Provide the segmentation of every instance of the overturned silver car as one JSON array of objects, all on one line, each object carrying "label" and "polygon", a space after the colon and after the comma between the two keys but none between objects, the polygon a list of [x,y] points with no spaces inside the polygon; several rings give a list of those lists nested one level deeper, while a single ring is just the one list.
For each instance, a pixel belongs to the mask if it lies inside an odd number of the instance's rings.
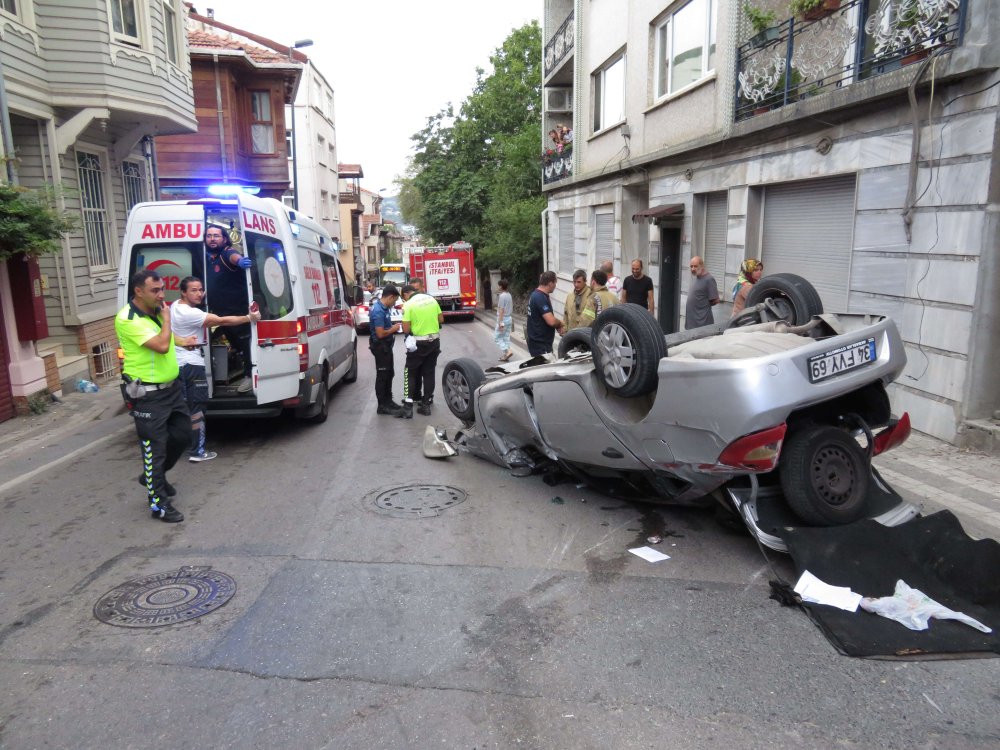
[{"label": "overturned silver car", "polygon": [[619,305],[601,312],[591,329],[576,330],[563,337],[555,362],[541,357],[484,369],[465,357],[445,364],[442,390],[451,412],[466,425],[455,440],[470,452],[521,474],[555,470],[608,492],[650,502],[702,505],[718,501],[739,513],[757,539],[777,550],[784,545],[771,530],[781,525],[836,525],[870,517],[892,526],[914,517],[920,509],[896,495],[871,465],[872,457],[905,441],[910,431],[908,415],[894,419],[885,387],[902,372],[906,359],[898,329],[890,318],[859,314],[824,314],[818,294],[806,280],[790,274],[774,274],[755,284],[744,312],[731,322],[664,336],[652,315],[637,305]]}]

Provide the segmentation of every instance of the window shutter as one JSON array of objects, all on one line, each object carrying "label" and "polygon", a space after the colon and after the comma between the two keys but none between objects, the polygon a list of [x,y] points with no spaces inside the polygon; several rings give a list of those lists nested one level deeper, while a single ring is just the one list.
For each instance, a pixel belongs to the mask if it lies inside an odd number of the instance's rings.
[{"label": "window shutter", "polygon": [[573,226],[574,220],[572,214],[565,216],[560,216],[558,222],[558,271],[567,274],[571,274],[573,270],[574,250]]},{"label": "window shutter", "polygon": [[596,226],[595,267],[599,267],[602,262],[607,261],[613,261],[614,245],[614,213],[596,213]]}]

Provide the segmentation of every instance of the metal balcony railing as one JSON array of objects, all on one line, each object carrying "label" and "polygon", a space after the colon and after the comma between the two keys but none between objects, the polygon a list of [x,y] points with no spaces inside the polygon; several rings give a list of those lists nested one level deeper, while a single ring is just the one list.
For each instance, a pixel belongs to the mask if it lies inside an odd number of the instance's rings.
[{"label": "metal balcony railing", "polygon": [[888,72],[926,57],[939,50],[952,48],[961,44],[968,0],[828,0],[824,0],[808,18],[791,18],[751,38],[737,49],[737,75],[735,119],[739,121],[805,98]]},{"label": "metal balcony railing", "polygon": [[548,76],[557,69],[562,62],[572,51],[574,47],[574,39],[575,31],[574,14],[572,10],[546,45],[544,51],[544,75]]}]

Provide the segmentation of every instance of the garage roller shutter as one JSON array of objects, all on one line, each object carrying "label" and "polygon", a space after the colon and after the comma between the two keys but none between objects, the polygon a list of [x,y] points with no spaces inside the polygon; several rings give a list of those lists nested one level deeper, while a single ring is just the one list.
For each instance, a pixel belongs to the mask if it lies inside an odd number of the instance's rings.
[{"label": "garage roller shutter", "polygon": [[573,270],[574,248],[573,228],[574,220],[572,215],[558,217],[558,271],[562,273],[571,274]]},{"label": "garage roller shutter", "polygon": [[725,275],[725,265],[728,228],[728,195],[726,191],[706,194],[705,211],[705,237],[703,253],[703,260],[708,271],[716,280],[720,293],[724,293],[723,286]]},{"label": "garage roller shutter", "polygon": [[804,277],[812,283],[821,297],[825,312],[845,312],[847,308],[853,237],[856,179],[854,175],[792,183],[764,188],[762,255],[766,275],[777,273],[792,273]]},{"label": "garage roller shutter", "polygon": [[600,264],[605,261],[613,261],[614,241],[614,213],[596,213],[596,236],[595,259],[595,267],[600,267]]}]

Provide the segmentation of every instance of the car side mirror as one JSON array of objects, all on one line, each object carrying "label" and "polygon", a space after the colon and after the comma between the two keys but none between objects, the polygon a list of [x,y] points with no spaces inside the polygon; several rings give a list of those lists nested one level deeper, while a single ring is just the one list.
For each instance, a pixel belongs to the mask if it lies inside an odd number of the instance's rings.
[{"label": "car side mirror", "polygon": [[359,285],[352,285],[349,290],[346,296],[348,305],[353,306],[360,304],[363,299],[363,291]]}]

